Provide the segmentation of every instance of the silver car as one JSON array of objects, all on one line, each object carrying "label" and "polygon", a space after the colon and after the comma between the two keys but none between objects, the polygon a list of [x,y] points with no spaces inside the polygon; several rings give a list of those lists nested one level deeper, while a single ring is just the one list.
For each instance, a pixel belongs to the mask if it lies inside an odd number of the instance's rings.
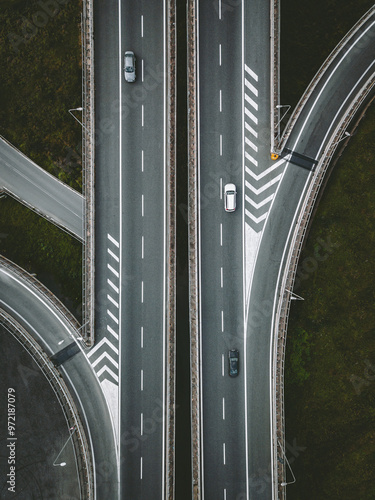
[{"label": "silver car", "polygon": [[134,82],[136,79],[136,71],[135,67],[136,59],[133,51],[126,51],[124,57],[124,72],[125,80],[128,82]]},{"label": "silver car", "polygon": [[231,183],[225,185],[224,190],[224,203],[225,211],[228,212],[234,212],[236,208],[236,194],[237,194],[235,185]]}]

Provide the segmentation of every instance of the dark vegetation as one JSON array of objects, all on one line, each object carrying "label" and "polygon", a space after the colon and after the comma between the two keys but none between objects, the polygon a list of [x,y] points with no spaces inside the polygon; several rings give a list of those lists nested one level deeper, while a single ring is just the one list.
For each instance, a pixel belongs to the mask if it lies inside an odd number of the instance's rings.
[{"label": "dark vegetation", "polygon": [[[39,165],[80,192],[82,186],[81,165],[81,126],[69,115],[68,109],[81,106],[81,62],[80,23],[81,1],[71,0],[66,4],[44,9],[40,4],[52,6],[50,2],[26,1],[0,1],[0,133]],[[37,273],[39,279],[55,293],[80,320],[82,247],[80,243],[42,218],[36,215],[9,198],[1,198],[0,203],[0,253],[31,272]]]},{"label": "dark vegetation", "polygon": [[[375,198],[375,108],[373,104],[332,173],[318,208],[301,258],[294,291],[305,298],[304,302],[293,301],[288,332],[286,368],[286,440],[306,449],[286,452],[297,480],[296,483],[287,487],[287,497],[291,500],[353,500],[369,500],[375,498],[375,306]],[[291,39],[283,42],[282,70],[283,102],[295,105],[308,83],[325,58],[355,21],[371,6],[373,2],[297,2],[293,0],[284,0],[282,4],[283,30]],[[293,480],[288,470],[288,482]]]}]

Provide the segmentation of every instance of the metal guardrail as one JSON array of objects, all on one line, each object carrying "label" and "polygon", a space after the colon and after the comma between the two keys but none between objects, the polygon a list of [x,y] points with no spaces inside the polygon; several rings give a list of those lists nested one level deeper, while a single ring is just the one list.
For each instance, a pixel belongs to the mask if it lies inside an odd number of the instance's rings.
[{"label": "metal guardrail", "polygon": [[167,207],[169,207],[167,214],[168,240],[167,251],[167,321],[168,335],[167,358],[167,400],[165,473],[165,500],[171,500],[175,499],[175,388],[176,340],[176,9],[175,0],[168,0],[167,5],[167,86],[167,132],[168,136],[167,143]]},{"label": "metal guardrail", "polygon": [[[274,78],[271,100],[274,109],[271,109],[271,125],[273,129],[271,133],[272,140],[271,153],[280,154],[282,151],[304,106],[332,62],[340,51],[357,32],[369,18],[373,16],[375,12],[375,5],[368,10],[348,32],[345,36],[334,49],[327,58],[317,72],[299,101],[284,130],[280,139],[279,136],[279,129],[275,124],[279,114],[275,115],[276,104],[278,104],[279,94],[278,69],[277,70],[277,80]],[[271,0],[271,2],[279,5],[273,9],[274,11],[274,17],[276,20],[276,12],[278,12],[280,0]],[[274,51],[277,52],[278,37],[274,41],[275,46]],[[270,63],[273,64],[272,58]],[[271,75],[273,74],[271,67]],[[277,102],[275,100],[277,94]]]},{"label": "metal guardrail", "polygon": [[71,433],[71,438],[74,450],[79,478],[80,498],[90,500],[94,499],[94,483],[92,462],[90,449],[80,417],[78,410],[72,398],[66,385],[59,372],[39,345],[28,332],[5,311],[0,308],[0,322],[17,340],[32,357],[46,378],[54,392],[59,402],[69,429],[74,427],[75,431]]},{"label": "metal guardrail", "polygon": [[72,332],[76,335],[77,339],[81,337],[79,331],[81,327],[79,323],[75,317],[53,293],[34,276],[30,274],[22,268],[5,257],[0,255],[0,267],[7,269],[29,283],[32,287],[42,295],[54,308],[58,310],[61,315],[70,327]]},{"label": "metal guardrail", "polygon": [[200,388],[200,334],[199,301],[199,277],[198,260],[199,238],[198,226],[199,222],[198,209],[198,202],[199,192],[198,187],[197,126],[197,90],[196,86],[197,64],[197,9],[196,0],[190,0],[187,4],[187,24],[188,42],[187,55],[188,63],[187,67],[188,73],[188,174],[189,178],[188,185],[188,225],[189,265],[190,347],[191,379],[191,405],[192,459],[192,495],[194,500],[200,500],[202,484],[201,471],[201,432],[200,417],[201,411]]},{"label": "metal guardrail", "polygon": [[95,205],[94,177],[95,173],[95,118],[94,95],[94,53],[93,0],[83,0],[82,25],[82,105],[83,109],[82,146],[82,157],[83,193],[85,200],[83,223],[83,254],[82,258],[83,268],[83,309],[82,313],[83,321],[83,336],[88,346],[93,346],[95,339],[94,330],[95,316],[95,283],[94,279],[95,267]]},{"label": "metal guardrail", "polygon": [[[274,410],[273,419],[274,478],[275,482],[274,487],[278,494],[277,498],[284,500],[286,496],[285,488],[280,483],[285,481],[286,473],[283,450],[285,449],[284,385],[284,368],[287,330],[292,292],[298,265],[299,259],[309,222],[328,167],[336,152],[339,142],[345,146],[351,136],[341,142],[345,131],[356,114],[375,89],[375,72],[356,96],[346,114],[336,128],[321,157],[305,197],[292,238],[283,276],[275,326],[272,368],[273,406]],[[353,127],[353,132],[364,114],[363,112]]]}]

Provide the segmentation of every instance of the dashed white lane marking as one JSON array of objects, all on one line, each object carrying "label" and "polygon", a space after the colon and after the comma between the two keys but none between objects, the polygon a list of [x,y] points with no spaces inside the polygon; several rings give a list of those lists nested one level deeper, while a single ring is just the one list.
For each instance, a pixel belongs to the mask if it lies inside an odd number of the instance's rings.
[{"label": "dashed white lane marking", "polygon": [[143,369],[141,369],[141,391],[143,391]]},{"label": "dashed white lane marking", "polygon": [[221,311],[221,320],[222,328],[222,332],[224,332],[224,313],[225,312]]},{"label": "dashed white lane marking", "polygon": [[115,305],[116,308],[119,308],[119,306],[118,302],[114,299],[113,298],[111,295],[107,294],[107,299],[114,305]]},{"label": "dashed white lane marking", "polygon": [[141,348],[143,348],[143,344],[144,332],[143,325],[141,328]]},{"label": "dashed white lane marking", "polygon": [[225,400],[224,396],[222,401],[223,409],[223,420],[225,420]]},{"label": "dashed white lane marking", "polygon": [[219,4],[219,19],[220,21],[222,17],[222,13],[221,0],[218,0]]},{"label": "dashed white lane marking", "polygon": [[223,462],[224,466],[226,464],[226,460],[225,447],[225,443],[223,443]]},{"label": "dashed white lane marking", "polygon": [[223,267],[221,267],[221,288],[223,288]]},{"label": "dashed white lane marking", "polygon": [[142,249],[141,253],[142,257],[140,258],[144,259],[144,236],[142,236],[142,247],[141,247]]},{"label": "dashed white lane marking", "polygon": [[250,75],[254,80],[258,82],[258,75],[245,64],[245,69]]},{"label": "dashed white lane marking", "polygon": [[225,488],[224,490],[224,494],[223,499],[226,500],[227,499],[226,490]]},{"label": "dashed white lane marking", "polygon": [[143,15],[141,15],[141,37],[143,37]]},{"label": "dashed white lane marking", "polygon": [[144,283],[142,280],[141,285],[141,303],[143,303],[144,299]]},{"label": "dashed white lane marking", "polygon": [[109,264],[107,264],[107,268],[118,278],[119,278],[119,274],[117,270],[116,270]]},{"label": "dashed white lane marking", "polygon": [[119,248],[119,242],[108,233],[107,236],[110,241],[118,248]]},{"label": "dashed white lane marking", "polygon": [[142,82],[144,82],[144,61],[142,58],[141,65],[141,70]]},{"label": "dashed white lane marking", "polygon": [[221,133],[220,135],[220,156],[222,156],[223,146],[223,138]]},{"label": "dashed white lane marking", "polygon": [[144,215],[144,196],[142,193],[142,218]]},{"label": "dashed white lane marking", "polygon": [[222,237],[222,222],[220,225],[220,244],[222,247],[223,242]]},{"label": "dashed white lane marking", "polygon": [[222,376],[224,376],[224,354],[222,354]]},{"label": "dashed white lane marking", "polygon": [[143,413],[141,413],[141,429],[140,433],[141,431],[141,437],[143,434]]},{"label": "dashed white lane marking", "polygon": [[144,127],[144,106],[142,103],[141,110],[142,114],[141,119],[141,126]]},{"label": "dashed white lane marking", "polygon": [[221,113],[222,111],[222,90],[220,90],[219,97],[219,109]]},{"label": "dashed white lane marking", "polygon": [[119,262],[119,257],[115,254],[109,249],[107,249],[108,252],[111,257],[118,262]]},{"label": "dashed white lane marking", "polygon": [[117,319],[115,315],[113,315],[113,313],[108,309],[107,308],[107,313],[118,326],[119,322],[118,317]]},{"label": "dashed white lane marking", "polygon": [[140,460],[140,479],[144,478],[143,477],[143,457],[141,457]]},{"label": "dashed white lane marking", "polygon": [[108,277],[107,282],[117,294],[119,293],[119,289]]},{"label": "dashed white lane marking", "polygon": [[143,173],[144,171],[144,150],[142,150],[141,153],[141,169]]},{"label": "dashed white lane marking", "polygon": [[222,62],[221,51],[222,53],[221,48],[221,44],[219,44],[219,63],[220,67],[222,64]]},{"label": "dashed white lane marking", "polygon": [[113,335],[116,339],[117,341],[119,338],[119,337],[117,333],[108,325],[107,326],[107,331]]},{"label": "dashed white lane marking", "polygon": [[221,177],[220,180],[220,199],[222,199],[223,182],[223,181]]}]

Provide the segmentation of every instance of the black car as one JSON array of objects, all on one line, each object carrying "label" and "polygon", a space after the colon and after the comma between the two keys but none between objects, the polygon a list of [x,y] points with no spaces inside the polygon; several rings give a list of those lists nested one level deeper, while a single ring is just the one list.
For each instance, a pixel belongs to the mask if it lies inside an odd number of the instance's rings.
[{"label": "black car", "polygon": [[233,350],[229,350],[228,356],[229,360],[229,376],[234,377],[238,376],[239,364],[239,351],[236,349],[231,349]]}]

